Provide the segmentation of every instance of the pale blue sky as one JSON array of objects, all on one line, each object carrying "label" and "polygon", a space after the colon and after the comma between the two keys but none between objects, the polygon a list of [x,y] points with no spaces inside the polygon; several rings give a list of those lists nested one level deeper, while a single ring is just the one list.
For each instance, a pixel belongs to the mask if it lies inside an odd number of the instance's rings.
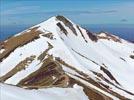
[{"label": "pale blue sky", "polygon": [[80,24],[134,24],[134,0],[0,0],[0,5],[1,14],[0,12],[1,25],[33,25],[48,19],[48,18],[59,14],[67,17],[74,21],[75,23]]}]

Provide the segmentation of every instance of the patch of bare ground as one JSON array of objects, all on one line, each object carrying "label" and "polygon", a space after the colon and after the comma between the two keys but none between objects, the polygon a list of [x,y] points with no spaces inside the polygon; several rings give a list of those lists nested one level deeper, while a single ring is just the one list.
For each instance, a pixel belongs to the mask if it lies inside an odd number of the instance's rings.
[{"label": "patch of bare ground", "polygon": [[64,87],[68,87],[69,83],[69,77],[65,74],[61,76],[60,76],[57,81],[56,80],[53,84],[53,86]]},{"label": "patch of bare ground", "polygon": [[52,40],[54,39],[53,36],[53,34],[51,33],[45,33],[47,34],[42,34],[42,36],[46,37]]},{"label": "patch of bare ground", "polygon": [[40,68],[34,72],[29,75],[18,83],[18,86],[30,88],[36,88],[51,87],[55,87],[53,86],[62,87],[67,87],[68,83],[68,77],[67,77],[62,69],[62,67],[53,60],[52,59],[48,57],[48,58],[43,61],[44,62]]},{"label": "patch of bare ground", "polygon": [[35,57],[33,54],[32,56],[25,58],[26,59],[17,64],[14,68],[4,75],[0,77],[0,82],[2,82],[6,81],[6,80],[14,75],[20,71],[25,70],[27,66],[31,63],[32,63],[32,62],[35,58]]},{"label": "patch of bare ground", "polygon": [[34,40],[39,38],[39,34],[41,34],[41,32],[36,30],[39,28],[37,27],[33,28],[32,27],[31,31],[27,32],[24,32],[24,33],[17,36],[12,37],[7,40],[6,42],[2,42],[0,46],[2,46],[3,50],[4,49],[6,50],[4,52],[0,54],[0,61],[1,61],[5,58],[18,47],[22,46],[32,41],[34,41]]},{"label": "patch of bare ground", "polygon": [[53,47],[48,41],[48,47],[44,52],[39,55],[37,59],[41,61],[44,59],[47,54],[49,50],[53,48]]},{"label": "patch of bare ground", "polygon": [[72,31],[77,37],[77,33],[72,23],[63,16],[59,15],[55,17],[58,19],[56,20],[62,21],[65,25],[66,26],[71,30],[72,30]]}]

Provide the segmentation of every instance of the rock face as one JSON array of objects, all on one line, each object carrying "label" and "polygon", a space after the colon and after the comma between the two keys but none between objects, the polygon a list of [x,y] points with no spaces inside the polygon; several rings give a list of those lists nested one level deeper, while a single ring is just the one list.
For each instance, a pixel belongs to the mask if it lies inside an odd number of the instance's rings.
[{"label": "rock face", "polygon": [[0,81],[5,84],[9,84],[14,85],[18,87],[29,89],[43,89],[48,88],[59,87],[63,89],[66,88],[73,87],[75,83],[84,88],[83,90],[90,100],[105,100],[120,99],[124,100],[129,99],[134,99],[134,87],[131,86],[134,82],[133,78],[134,72],[134,60],[133,58],[134,44],[128,42],[113,35],[106,33],[101,33],[98,35],[93,34],[77,25],[68,19],[62,16],[57,16],[51,18],[46,21],[32,27],[0,43],[0,72],[1,70],[0,77]]}]

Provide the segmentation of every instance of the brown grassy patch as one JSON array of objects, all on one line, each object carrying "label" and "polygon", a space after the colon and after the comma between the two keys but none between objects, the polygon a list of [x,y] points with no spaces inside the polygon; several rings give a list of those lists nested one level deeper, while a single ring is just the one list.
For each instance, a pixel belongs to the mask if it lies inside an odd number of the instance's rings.
[{"label": "brown grassy patch", "polygon": [[48,47],[44,52],[39,55],[38,60],[42,61],[45,57],[46,56],[48,51],[54,47],[48,42]]},{"label": "brown grassy patch", "polygon": [[[51,58],[48,58],[43,61],[44,62],[40,68],[26,77],[25,79],[21,80],[18,84],[18,86],[34,87],[38,88],[48,86],[46,87],[51,86],[49,87],[54,86],[65,86],[66,81],[67,83],[66,79],[68,78],[61,79],[66,76],[64,76],[64,71],[63,71],[61,66],[53,61]],[[55,77],[55,79],[52,78]]]},{"label": "brown grassy patch", "polygon": [[10,53],[14,51],[17,47],[22,46],[34,40],[39,38],[39,34],[42,32],[38,31],[37,32],[38,27],[34,27],[36,28],[32,28],[30,32],[26,32],[20,35],[13,37],[9,38],[6,42],[4,42],[1,44],[2,46],[5,50],[1,55],[0,53],[0,61],[2,61],[2,59],[6,58]]}]

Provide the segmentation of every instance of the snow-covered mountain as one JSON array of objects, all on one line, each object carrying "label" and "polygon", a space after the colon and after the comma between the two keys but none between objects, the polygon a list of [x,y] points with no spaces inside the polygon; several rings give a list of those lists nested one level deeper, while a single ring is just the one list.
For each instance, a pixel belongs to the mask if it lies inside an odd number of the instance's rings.
[{"label": "snow-covered mountain", "polygon": [[[26,96],[23,100],[31,97],[30,94],[35,93],[39,95],[41,100],[41,97],[47,98],[49,96],[48,100],[60,100],[58,99],[61,95],[61,100],[87,100],[87,99],[94,100],[119,100],[117,99],[125,100],[134,99],[134,62],[134,44],[131,43],[111,34],[104,32],[99,33],[101,34],[94,34],[74,23],[68,19],[62,16],[57,16],[51,18],[46,21],[32,27],[0,43],[0,77],[1,85],[3,93],[2,100],[5,100],[9,97],[14,99],[11,100],[22,100],[17,98],[23,98],[23,96],[16,93],[17,91],[25,94]],[[78,89],[73,87],[79,87]],[[63,98],[65,94],[65,98]]]}]

